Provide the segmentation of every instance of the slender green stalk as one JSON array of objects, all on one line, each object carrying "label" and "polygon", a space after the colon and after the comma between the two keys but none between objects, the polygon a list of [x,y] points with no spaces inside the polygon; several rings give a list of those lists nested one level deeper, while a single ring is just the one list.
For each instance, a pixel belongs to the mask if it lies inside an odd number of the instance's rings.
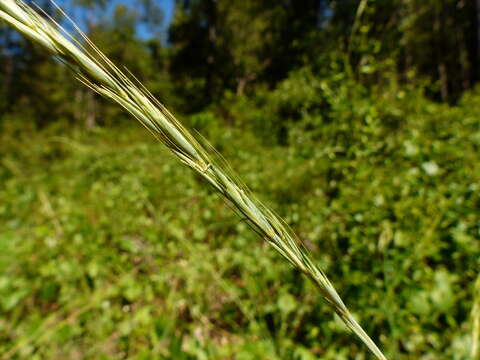
[{"label": "slender green stalk", "polygon": [[252,228],[294,266],[311,279],[317,286],[320,292],[344,322],[368,347],[381,360],[387,359],[355,320],[324,273],[314,264],[307,251],[286,224],[270,210],[260,203],[225,166],[214,160],[215,156],[205,148],[140,84],[131,80],[79,31],[89,50],[77,41],[73,40],[60,26],[42,16],[20,0],[0,0],[0,18],[71,67],[80,81],[104,97],[117,103],[141,123],[172,151],[177,158],[205,179],[226,199],[233,205],[234,210],[244,217]]},{"label": "slender green stalk", "polygon": [[354,41],[357,34],[357,32],[361,25],[361,19],[367,7],[368,0],[360,0],[360,2],[357,8],[354,21],[350,35],[348,43],[347,54],[349,59],[351,56],[353,41]]},{"label": "slender green stalk", "polygon": [[472,314],[471,312],[472,320],[472,340],[471,355],[472,359],[480,359],[480,275],[479,275],[474,286],[473,303]]}]

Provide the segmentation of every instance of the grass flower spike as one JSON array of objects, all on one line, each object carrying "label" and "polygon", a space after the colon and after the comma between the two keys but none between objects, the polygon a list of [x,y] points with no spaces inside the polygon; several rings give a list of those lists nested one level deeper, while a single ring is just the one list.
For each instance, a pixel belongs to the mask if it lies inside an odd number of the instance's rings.
[{"label": "grass flower spike", "polygon": [[308,253],[285,223],[271,211],[260,203],[224,165],[217,161],[211,151],[202,145],[141,85],[126,75],[115,65],[79,31],[85,43],[80,43],[69,36],[60,26],[19,0],[0,0],[0,18],[35,43],[41,46],[72,68],[79,80],[104,97],[118,104],[141,123],[165,145],[169,148],[178,159],[199,174],[215,188],[249,224],[253,229],[295,267],[311,279],[317,286],[322,295],[344,322],[366,345],[378,359],[387,359],[355,320],[324,273],[315,265]]}]

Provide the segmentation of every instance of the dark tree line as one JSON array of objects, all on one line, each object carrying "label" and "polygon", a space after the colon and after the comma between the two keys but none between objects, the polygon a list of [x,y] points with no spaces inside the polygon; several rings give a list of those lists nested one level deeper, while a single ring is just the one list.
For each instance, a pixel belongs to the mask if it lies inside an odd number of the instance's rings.
[{"label": "dark tree line", "polygon": [[[385,64],[394,69],[398,81],[410,83],[418,81],[428,82],[430,96],[438,101],[453,102],[465,91],[473,87],[480,77],[480,0],[241,0],[176,0],[174,17],[165,36],[161,34],[161,2],[150,0],[138,0],[134,6],[118,5],[114,8],[108,0],[75,0],[66,9],[110,57],[131,69],[163,100],[172,104],[178,111],[195,112],[219,101],[228,92],[238,95],[254,95],[257,86],[272,88],[296,69],[310,65],[320,77],[329,69],[328,63],[332,58],[343,59],[341,69],[367,85],[377,83]],[[65,70],[50,60],[47,56],[3,25],[0,29],[0,50],[1,113],[23,114],[42,124],[60,118],[85,122],[91,125],[112,117],[116,111],[98,107],[96,97],[75,85]],[[59,16],[47,0],[39,3],[53,17]],[[53,80],[61,82],[61,88]]]}]

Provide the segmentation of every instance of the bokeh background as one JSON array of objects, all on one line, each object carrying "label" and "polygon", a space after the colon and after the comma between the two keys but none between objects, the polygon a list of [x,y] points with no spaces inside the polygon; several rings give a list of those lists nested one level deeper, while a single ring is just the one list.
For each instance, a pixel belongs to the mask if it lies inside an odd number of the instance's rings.
[{"label": "bokeh background", "polygon": [[[480,161],[480,88],[480,1],[470,0],[128,0],[74,0],[58,2],[86,33],[117,64],[126,67],[186,125],[202,134],[223,154],[247,185],[296,231],[364,327],[391,359],[479,359],[480,315]],[[177,162],[140,125],[78,83],[66,67],[0,23],[0,359],[370,359],[367,350],[347,332],[311,284],[262,241],[200,179]],[[35,1],[69,30],[70,25],[48,1]]]}]

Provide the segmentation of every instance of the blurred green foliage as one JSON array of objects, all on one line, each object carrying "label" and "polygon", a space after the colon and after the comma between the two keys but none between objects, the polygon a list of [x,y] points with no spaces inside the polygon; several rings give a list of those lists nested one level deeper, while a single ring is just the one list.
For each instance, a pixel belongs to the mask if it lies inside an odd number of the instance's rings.
[{"label": "blurred green foliage", "polygon": [[[472,359],[479,348],[479,299],[480,240],[480,173],[478,157],[480,138],[480,91],[474,87],[479,78],[478,4],[473,0],[361,0],[277,1],[177,0],[166,43],[159,32],[162,15],[154,1],[135,1],[133,7],[102,0],[73,1],[68,11],[115,64],[129,68],[159,99],[181,116],[182,122],[204,135],[231,163],[245,183],[293,227],[365,328],[392,359]],[[295,271],[249,230],[201,179],[180,166],[148,134],[115,108],[75,83],[67,69],[0,24],[0,355],[0,359],[340,359],[368,359],[366,349],[353,340],[307,280]],[[47,12],[63,22],[48,1],[38,1]],[[139,29],[148,29],[149,36],[139,36]]]},{"label": "blurred green foliage", "polygon": [[[57,358],[274,359],[367,359],[366,349],[354,342],[317,294],[312,285],[258,239],[200,179],[180,166],[140,128],[122,126],[85,130],[58,123],[40,131],[6,120],[0,134],[0,199],[0,351],[4,358],[53,359]],[[393,359],[469,359],[472,342],[472,309],[480,256],[478,143],[480,138],[480,117],[474,112],[480,102],[478,92],[467,93],[455,107],[427,101],[420,89],[395,87],[374,91],[337,76],[319,79],[307,68],[291,75],[272,92],[259,92],[255,100],[233,96],[215,109],[184,119],[199,128],[229,160],[250,187],[283,216],[297,232],[363,324]],[[227,103],[236,126],[218,126],[218,114],[223,112]],[[274,131],[283,117],[288,146],[279,145]]]},{"label": "blurred green foliage", "polygon": [[[425,93],[431,99],[451,103],[458,101],[464,91],[472,89],[480,78],[480,4],[475,0],[306,0],[302,1],[252,0],[175,0],[172,18],[165,24],[160,3],[150,0],[113,1],[109,0],[64,0],[62,4],[90,38],[116,63],[129,69],[158,97],[178,112],[191,114],[204,111],[232,94],[251,97],[263,90],[267,92],[278,88],[278,84],[306,67],[325,76],[346,75],[367,88],[385,85],[392,81],[413,86],[428,84]],[[100,106],[98,98],[77,87],[67,72],[17,34],[0,24],[0,113],[12,113],[28,122],[34,121],[40,127],[60,119],[91,126],[115,123],[118,112],[111,107]],[[37,0],[39,6],[69,30],[73,27],[55,8],[49,0]]]}]

